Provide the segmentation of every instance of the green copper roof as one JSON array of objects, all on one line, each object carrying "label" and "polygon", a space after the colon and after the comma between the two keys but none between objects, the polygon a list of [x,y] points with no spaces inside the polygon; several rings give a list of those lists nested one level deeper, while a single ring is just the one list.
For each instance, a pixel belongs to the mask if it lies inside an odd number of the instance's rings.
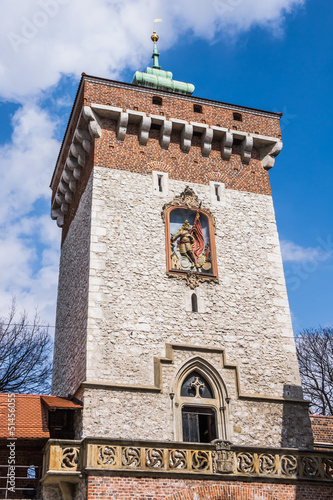
[{"label": "green copper roof", "polygon": [[154,32],[151,38],[154,43],[154,47],[152,56],[153,62],[153,67],[147,67],[145,72],[136,71],[133,78],[132,83],[136,85],[178,93],[187,95],[191,95],[194,91],[195,87],[191,84],[174,80],[173,79],[173,74],[168,71],[161,70],[159,64],[159,55],[156,43],[159,38],[155,31]]}]

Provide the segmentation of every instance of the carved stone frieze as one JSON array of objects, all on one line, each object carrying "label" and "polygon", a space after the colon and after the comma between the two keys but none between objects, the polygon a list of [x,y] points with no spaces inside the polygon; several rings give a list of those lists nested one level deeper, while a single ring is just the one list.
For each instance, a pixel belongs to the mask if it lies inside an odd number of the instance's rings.
[{"label": "carved stone frieze", "polygon": [[[258,477],[284,481],[289,480],[293,481],[300,480],[326,482],[333,483],[333,462],[332,453],[316,451],[307,451],[291,450],[271,449],[266,451],[243,447],[236,448],[228,441],[216,440],[209,444],[199,444],[188,446],[184,443],[174,447],[169,443],[156,443],[142,442],[133,447],[129,444],[104,440],[104,444],[89,437],[82,442],[74,441],[70,447],[70,441],[50,440],[46,446],[45,455],[45,474],[59,474],[60,481],[64,471],[73,475],[82,474],[86,468],[90,470],[115,470],[129,473],[139,471],[149,472],[153,474],[160,472],[176,474],[213,475],[232,475],[236,477]],[[87,450],[83,455],[83,449]]]},{"label": "carved stone frieze", "polygon": [[64,469],[77,470],[78,468],[79,458],[80,452],[80,448],[76,447],[67,447],[63,449],[61,464],[61,468]]}]

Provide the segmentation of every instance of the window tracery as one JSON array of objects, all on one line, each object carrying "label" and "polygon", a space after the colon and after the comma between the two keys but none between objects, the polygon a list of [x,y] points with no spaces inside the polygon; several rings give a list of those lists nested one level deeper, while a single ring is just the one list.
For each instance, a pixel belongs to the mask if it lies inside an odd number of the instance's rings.
[{"label": "window tracery", "polygon": [[175,435],[176,440],[187,442],[199,442],[208,443],[215,439],[228,440],[228,410],[226,401],[229,400],[223,382],[215,371],[204,360],[199,359],[188,362],[179,372],[175,380],[174,385]]}]

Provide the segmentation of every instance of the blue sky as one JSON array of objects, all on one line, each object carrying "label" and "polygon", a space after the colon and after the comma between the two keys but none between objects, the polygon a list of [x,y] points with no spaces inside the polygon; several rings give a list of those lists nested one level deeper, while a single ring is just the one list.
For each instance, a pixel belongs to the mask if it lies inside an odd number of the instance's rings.
[{"label": "blue sky", "polygon": [[158,24],[161,69],[172,70],[175,79],[193,83],[196,88],[194,95],[251,107],[284,112],[281,122],[284,147],[270,173],[277,222],[284,262],[290,304],[295,332],[307,327],[332,325],[333,240],[332,221],[332,157],[331,153],[332,113],[332,40],[333,4],[327,0],[178,0],[27,0],[3,0],[2,5],[0,51],[0,156],[1,179],[0,188],[0,314],[6,314],[13,294],[20,309],[24,308],[32,315],[37,307],[42,318],[54,325],[60,238],[60,230],[50,218],[50,193],[49,184],[78,84],[81,72],[130,82],[134,72],[150,65],[152,20],[161,17],[164,23]]}]

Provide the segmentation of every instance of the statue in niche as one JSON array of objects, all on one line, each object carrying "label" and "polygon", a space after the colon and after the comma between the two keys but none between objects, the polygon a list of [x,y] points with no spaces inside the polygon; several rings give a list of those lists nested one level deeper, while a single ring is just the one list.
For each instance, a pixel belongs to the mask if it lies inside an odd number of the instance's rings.
[{"label": "statue in niche", "polygon": [[171,243],[174,243],[179,237],[179,252],[182,257],[187,257],[193,266],[197,266],[195,257],[193,253],[193,249],[195,242],[195,238],[191,232],[191,226],[186,219],[182,226],[177,233],[171,236]]},{"label": "statue in niche", "polygon": [[[172,269],[179,269],[191,272],[198,272],[211,273],[211,268],[208,221],[205,215],[193,210],[181,208],[173,210],[170,214],[170,227],[171,232],[177,223],[181,220],[183,221],[181,226],[175,234],[171,234],[171,257]],[[193,221],[191,226],[190,221]],[[203,225],[201,222],[203,219]],[[175,244],[177,241],[177,247]]]}]

